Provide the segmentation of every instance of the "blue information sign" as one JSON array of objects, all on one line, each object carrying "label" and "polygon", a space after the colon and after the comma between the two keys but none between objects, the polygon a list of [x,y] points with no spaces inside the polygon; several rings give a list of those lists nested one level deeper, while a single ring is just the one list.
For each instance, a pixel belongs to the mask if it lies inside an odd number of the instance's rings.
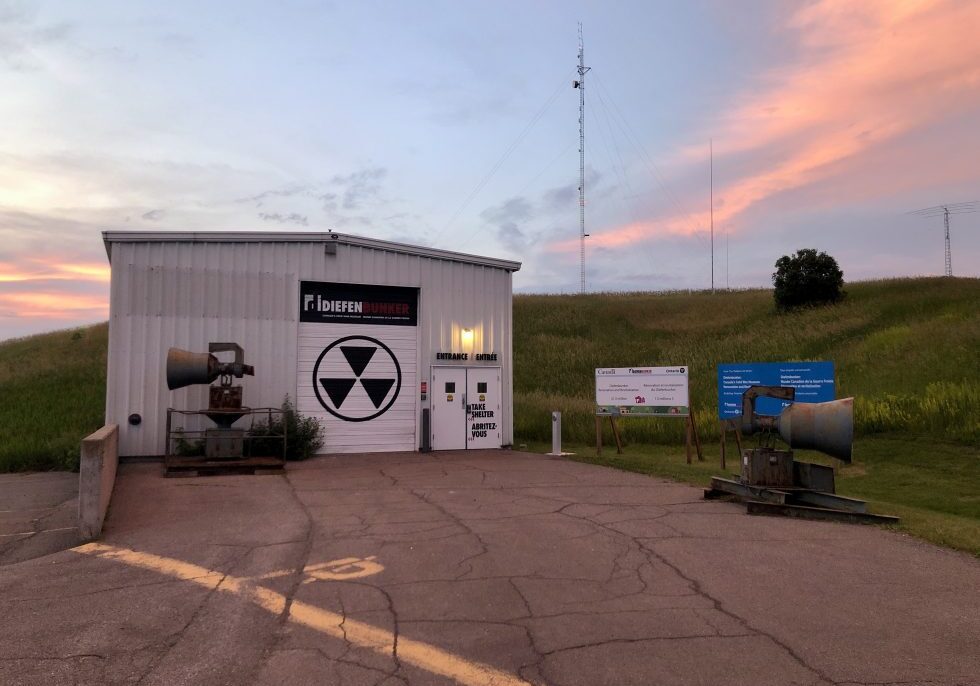
[{"label": "blue information sign", "polygon": [[[718,365],[718,406],[720,419],[733,419],[741,416],[742,393],[752,385],[787,386],[796,388],[795,396],[796,402],[824,402],[835,400],[834,365],[831,361],[811,362],[739,363]],[[760,397],[756,402],[756,410],[759,414],[776,415],[791,403],[777,399]]]}]

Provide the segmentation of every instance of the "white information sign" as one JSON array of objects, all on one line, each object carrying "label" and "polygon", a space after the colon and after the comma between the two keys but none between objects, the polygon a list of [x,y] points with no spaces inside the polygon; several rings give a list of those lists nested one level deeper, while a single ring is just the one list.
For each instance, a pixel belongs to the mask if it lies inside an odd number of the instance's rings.
[{"label": "white information sign", "polygon": [[663,367],[600,368],[595,370],[597,414],[605,416],[673,416],[686,417],[690,414],[688,372],[687,366]]}]

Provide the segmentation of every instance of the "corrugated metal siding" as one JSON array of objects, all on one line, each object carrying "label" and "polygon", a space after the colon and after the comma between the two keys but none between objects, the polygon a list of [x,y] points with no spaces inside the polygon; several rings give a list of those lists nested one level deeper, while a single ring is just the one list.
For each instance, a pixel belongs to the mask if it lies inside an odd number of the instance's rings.
[{"label": "corrugated metal siding", "polygon": [[[497,352],[503,372],[503,439],[505,446],[513,442],[512,401],[512,277],[506,269],[340,244],[336,255],[324,255],[323,243],[113,242],[112,247],[112,272],[106,421],[120,424],[120,453],[124,455],[159,455],[164,449],[166,407],[191,408],[207,406],[207,389],[200,385],[169,392],[163,375],[167,350],[172,346],[196,352],[206,351],[209,341],[236,341],[245,348],[246,362],[255,366],[257,376],[244,379],[246,406],[279,406],[286,395],[296,399],[298,280],[328,281],[420,287],[418,380],[430,380],[435,351],[459,350],[461,328],[474,329],[473,352]],[[141,413],[144,422],[135,428],[125,421],[130,413]]]},{"label": "corrugated metal siding", "polygon": [[[297,408],[305,415],[317,418],[324,428],[324,452],[331,453],[410,451],[418,447],[417,338],[417,326],[389,326],[300,322],[299,327],[299,349],[297,379]],[[327,412],[315,394],[313,374],[316,361],[324,350],[337,340],[351,336],[371,338],[387,346],[399,363],[401,380],[390,408],[371,421],[344,421]],[[366,416],[378,411],[363,389],[354,384],[340,409],[349,416]],[[362,374],[361,379],[394,378],[393,368],[387,365],[385,352],[379,348]],[[336,364],[320,366],[320,377],[350,378],[353,372],[341,354],[327,355]],[[345,345],[365,345],[354,338]]]}]

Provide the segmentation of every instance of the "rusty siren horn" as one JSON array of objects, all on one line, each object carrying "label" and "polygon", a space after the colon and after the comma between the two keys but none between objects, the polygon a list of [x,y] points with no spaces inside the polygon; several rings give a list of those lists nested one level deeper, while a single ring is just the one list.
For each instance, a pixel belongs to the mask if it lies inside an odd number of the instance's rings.
[{"label": "rusty siren horn", "polygon": [[741,427],[743,434],[750,435],[760,432],[776,432],[791,448],[814,449],[847,462],[851,462],[853,434],[853,397],[822,403],[793,403],[779,415],[759,415],[755,410],[757,398],[768,397],[792,402],[795,398],[795,387],[752,385],[743,393]]},{"label": "rusty siren horn", "polygon": [[[199,384],[209,384],[220,376],[227,377],[234,376],[240,378],[244,375],[254,375],[254,366],[243,364],[241,347],[232,343],[211,343],[209,347],[210,353],[195,353],[176,348],[170,348],[167,356],[166,367],[167,385],[171,391],[190,385]],[[221,362],[212,352],[228,351],[235,352],[235,362],[227,363]]]},{"label": "rusty siren horn", "polygon": [[166,368],[167,385],[170,390],[178,389],[189,385],[200,384],[209,384],[220,375],[218,359],[210,353],[194,353],[176,348],[170,348],[167,355]]},{"label": "rusty siren horn", "polygon": [[776,427],[782,439],[793,448],[814,449],[846,462],[851,463],[853,435],[853,398],[845,398],[839,400],[820,403],[795,403],[783,411],[776,420]]}]

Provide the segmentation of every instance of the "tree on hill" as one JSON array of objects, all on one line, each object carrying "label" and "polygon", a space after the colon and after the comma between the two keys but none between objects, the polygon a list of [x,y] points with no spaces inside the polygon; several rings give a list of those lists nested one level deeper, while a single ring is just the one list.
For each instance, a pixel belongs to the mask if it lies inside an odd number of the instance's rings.
[{"label": "tree on hill", "polygon": [[809,248],[798,250],[794,256],[784,255],[775,262],[776,270],[772,275],[774,287],[774,298],[777,309],[787,310],[803,306],[836,303],[844,297],[843,284],[843,274],[834,258],[826,253]]}]

